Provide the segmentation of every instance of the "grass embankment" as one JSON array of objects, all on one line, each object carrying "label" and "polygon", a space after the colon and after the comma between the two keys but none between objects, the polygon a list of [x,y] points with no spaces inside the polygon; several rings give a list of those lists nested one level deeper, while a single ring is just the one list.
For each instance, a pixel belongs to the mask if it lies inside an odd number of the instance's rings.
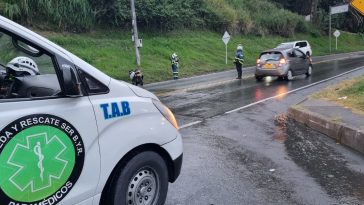
[{"label": "grass embankment", "polygon": [[316,98],[330,101],[351,109],[355,112],[362,114],[364,114],[364,76],[363,76],[350,80],[345,81],[339,84],[329,87],[325,89],[320,92],[313,95],[312,98]]},{"label": "grass embankment", "polygon": [[[165,34],[139,34],[143,41],[143,47],[141,50],[141,59],[143,72],[147,83],[166,80],[173,78],[172,77],[169,58],[174,51],[179,55],[181,61],[180,72],[181,77],[185,77],[207,73],[221,71],[234,68],[232,63],[237,43],[244,43],[246,59],[246,66],[250,65],[254,65],[257,57],[261,51],[275,47],[278,44],[285,41],[306,39],[310,41],[315,56],[329,54],[328,37],[313,37],[309,35],[297,35],[293,38],[287,38],[275,36],[267,36],[263,37],[251,36],[233,36],[228,46],[228,65],[225,64],[225,46],[221,40],[222,34],[204,31],[198,32],[193,32],[186,31],[182,32],[172,32]],[[114,78],[129,81],[128,76],[128,71],[135,68],[135,52],[130,34],[118,31],[110,31],[102,32],[98,31],[85,34],[57,33],[43,33],[51,40],[62,46]],[[342,32],[339,43],[339,50],[336,52],[349,52],[353,51],[364,50],[364,41],[361,36]]]}]

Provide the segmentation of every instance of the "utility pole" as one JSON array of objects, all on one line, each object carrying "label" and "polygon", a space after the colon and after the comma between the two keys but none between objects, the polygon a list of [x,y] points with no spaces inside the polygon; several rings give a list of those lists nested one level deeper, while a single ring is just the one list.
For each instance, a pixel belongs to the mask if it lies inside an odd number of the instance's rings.
[{"label": "utility pole", "polygon": [[330,52],[331,55],[332,51],[332,40],[331,42],[332,34],[332,22],[331,24],[332,20],[331,18],[332,14],[331,15],[332,11],[331,8],[330,6],[329,13],[329,40]]},{"label": "utility pole", "polygon": [[130,0],[131,9],[132,21],[133,30],[134,42],[136,53],[136,63],[139,68],[141,64],[140,55],[139,49],[140,45],[138,34],[137,24],[135,8],[135,4],[134,0]]}]

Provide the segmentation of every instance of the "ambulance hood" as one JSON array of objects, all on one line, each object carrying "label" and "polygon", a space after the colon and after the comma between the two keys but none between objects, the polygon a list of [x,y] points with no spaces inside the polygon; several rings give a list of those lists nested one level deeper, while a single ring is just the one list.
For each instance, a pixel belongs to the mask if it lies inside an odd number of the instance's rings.
[{"label": "ambulance hood", "polygon": [[147,98],[151,98],[159,101],[159,99],[152,93],[146,90],[136,86],[126,83],[125,83],[135,94],[136,95],[140,97]]}]

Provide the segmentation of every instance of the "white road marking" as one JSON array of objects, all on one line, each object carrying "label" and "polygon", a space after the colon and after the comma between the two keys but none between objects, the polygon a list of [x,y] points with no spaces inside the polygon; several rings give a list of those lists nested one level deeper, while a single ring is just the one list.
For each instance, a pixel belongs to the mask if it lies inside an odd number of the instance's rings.
[{"label": "white road marking", "polygon": [[193,126],[194,125],[202,123],[202,121],[194,121],[196,122],[189,123],[185,125],[181,126],[180,125],[180,129],[182,129]]},{"label": "white road marking", "polygon": [[224,114],[229,114],[245,109],[261,103],[283,96],[299,91],[310,87],[323,83],[331,80],[345,75],[359,70],[364,68],[364,67],[360,67],[340,74],[323,80],[307,85],[300,88],[295,89],[288,92],[284,93],[271,97],[255,102],[239,108],[227,112]]}]

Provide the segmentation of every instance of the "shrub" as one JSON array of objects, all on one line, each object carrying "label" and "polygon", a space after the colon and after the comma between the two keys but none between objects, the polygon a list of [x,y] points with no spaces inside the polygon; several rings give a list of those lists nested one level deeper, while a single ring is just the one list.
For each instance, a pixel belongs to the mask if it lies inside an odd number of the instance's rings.
[{"label": "shrub", "polygon": [[23,0],[19,1],[15,0],[3,0],[0,12],[11,19],[20,21],[35,26],[39,24],[46,24],[49,26],[56,25],[55,28],[59,28],[63,30],[77,31],[81,31],[89,29],[93,23],[93,19],[90,6],[88,0],[27,0]]},{"label": "shrub", "polygon": [[[143,30],[163,32],[164,31],[202,28],[206,28],[221,32],[228,29],[230,33],[263,35],[270,34],[278,34],[284,36],[292,36],[296,32],[309,32],[308,23],[301,17],[280,7],[268,0],[162,0],[135,0],[138,24],[139,28]],[[54,30],[83,31],[88,30],[93,26],[110,28],[111,27],[121,27],[129,30],[131,26],[130,0],[3,0],[0,4],[0,13],[12,19],[34,26],[42,28],[49,28]]]},{"label": "shrub", "polygon": [[236,10],[235,10],[228,4],[227,4],[225,0],[204,0],[203,2],[204,12],[203,17],[209,27],[215,30],[216,31],[222,31],[230,28],[231,29],[233,25],[237,23],[237,15]]}]

